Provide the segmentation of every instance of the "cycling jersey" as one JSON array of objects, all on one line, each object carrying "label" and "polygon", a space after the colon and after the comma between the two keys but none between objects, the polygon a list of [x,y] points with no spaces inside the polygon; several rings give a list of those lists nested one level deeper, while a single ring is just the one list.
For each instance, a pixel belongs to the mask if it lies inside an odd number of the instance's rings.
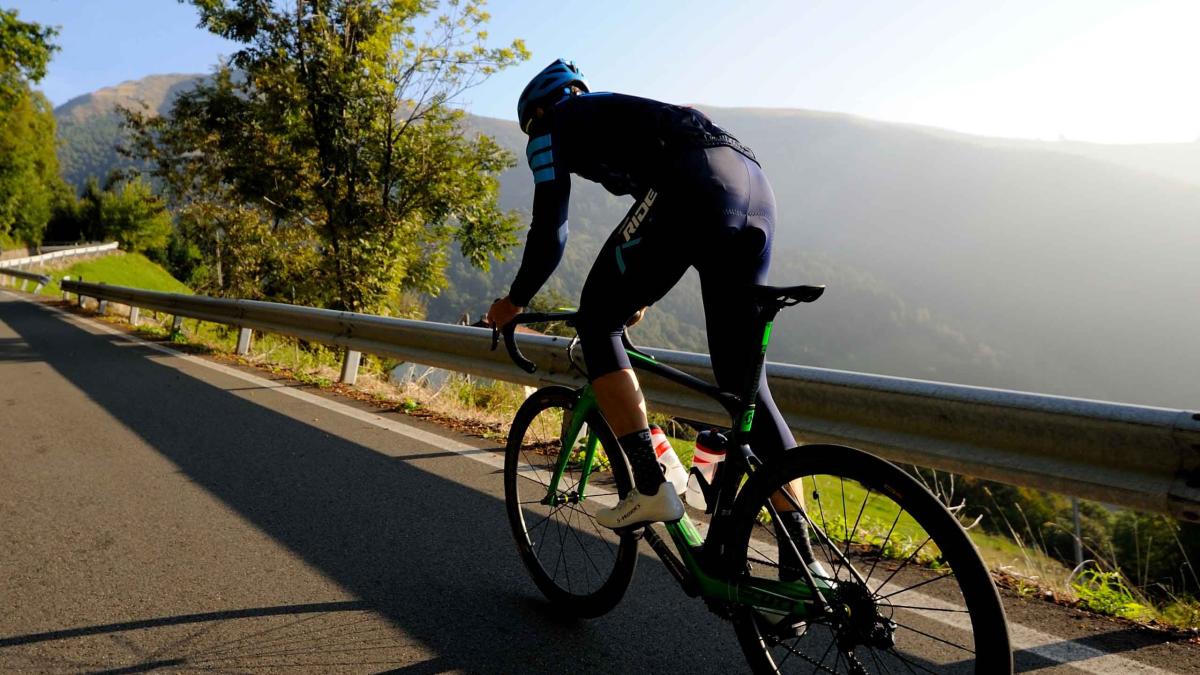
[{"label": "cycling jersey", "polygon": [[[615,194],[633,194],[633,204],[602,248],[582,288],[577,326],[589,379],[631,366],[621,340],[625,322],[638,310],[661,299],[692,266],[699,272],[712,365],[719,385],[728,391],[744,391],[763,336],[756,324],[759,309],[742,290],[746,285],[766,283],[775,218],[775,202],[771,188],[751,151],[697,110],[619,94],[582,94],[565,99],[532,131],[526,153],[535,181],[533,215],[522,263],[508,297],[517,306],[525,306],[559,264],[567,237],[567,211],[572,173],[600,183]],[[762,376],[757,410],[750,440],[764,458],[796,444]]]},{"label": "cycling jersey", "polygon": [[513,302],[524,307],[549,277],[561,259],[568,232],[567,218],[571,173],[600,184],[616,195],[641,195],[654,186],[660,190],[686,173],[682,164],[689,150],[727,146],[756,162],[752,151],[698,110],[622,94],[594,93],[571,96],[558,103],[540,129],[536,126],[525,149],[535,184],[532,219],[523,261],[509,294]]}]

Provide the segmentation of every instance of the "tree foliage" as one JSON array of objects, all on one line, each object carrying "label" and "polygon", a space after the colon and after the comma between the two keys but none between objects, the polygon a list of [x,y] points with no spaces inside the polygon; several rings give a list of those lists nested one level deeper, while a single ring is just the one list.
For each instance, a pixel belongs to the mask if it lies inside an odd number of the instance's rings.
[{"label": "tree foliage", "polygon": [[117,175],[103,189],[94,177],[88,179],[78,200],[68,193],[60,197],[46,232],[51,239],[58,241],[118,241],[123,250],[145,254],[153,259],[164,260],[173,230],[171,216],[163,199],[156,195],[148,182],[139,175],[123,178]]},{"label": "tree foliage", "polygon": [[[270,3],[193,0],[204,28],[243,45],[209,80],[178,98],[169,119],[126,110],[134,139],[128,153],[149,161],[181,215],[181,231],[196,245],[211,282],[225,292],[233,291],[224,275],[235,267],[249,275],[235,285],[241,294],[274,297],[349,310],[383,312],[395,307],[405,291],[436,292],[443,284],[448,250],[453,244],[474,265],[484,268],[515,243],[515,218],[497,208],[498,173],[514,163],[510,154],[484,135],[468,138],[462,132],[463,113],[450,105],[454,98],[499,69],[527,56],[520,40],[500,49],[485,46],[487,15],[476,1],[380,0],[301,0],[285,8]],[[218,233],[224,236],[217,265]]]},{"label": "tree foliage", "polygon": [[19,21],[15,11],[0,10],[0,240],[18,240],[33,245],[40,243],[44,229],[56,204],[66,189],[59,176],[55,147],[55,122],[51,105],[41,93],[30,87],[44,76],[47,63],[56,48],[50,41],[57,30]]},{"label": "tree foliage", "polygon": [[172,231],[171,217],[162,199],[155,195],[149,184],[138,175],[128,180],[119,181],[100,195],[98,213],[99,239],[118,241],[124,250],[149,254],[154,257],[166,248]]},{"label": "tree foliage", "polygon": [[50,41],[58,34],[57,28],[19,21],[17,11],[0,9],[0,107],[6,107],[25,94],[30,84],[40,81],[45,75],[47,66],[53,54],[59,48]]}]

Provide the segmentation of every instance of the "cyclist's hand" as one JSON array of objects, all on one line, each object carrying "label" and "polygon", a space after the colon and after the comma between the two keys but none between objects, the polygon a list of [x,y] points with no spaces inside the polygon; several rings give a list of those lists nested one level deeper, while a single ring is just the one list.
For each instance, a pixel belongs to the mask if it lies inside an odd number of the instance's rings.
[{"label": "cyclist's hand", "polygon": [[516,305],[507,296],[495,301],[489,310],[485,318],[488,325],[501,328],[508,324],[518,314],[522,312],[524,308]]},{"label": "cyclist's hand", "polygon": [[642,320],[648,308],[649,307],[643,307],[634,314],[631,318],[626,321],[625,326],[628,327],[634,326]]}]

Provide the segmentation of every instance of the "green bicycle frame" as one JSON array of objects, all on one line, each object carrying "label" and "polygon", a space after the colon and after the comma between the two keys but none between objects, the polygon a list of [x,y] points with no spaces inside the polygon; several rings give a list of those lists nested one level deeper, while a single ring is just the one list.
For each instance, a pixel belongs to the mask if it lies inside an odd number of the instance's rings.
[{"label": "green bicycle frame", "polygon": [[[799,619],[808,617],[820,601],[820,597],[807,581],[784,582],[761,579],[732,584],[706,572],[697,554],[706,541],[686,512],[681,520],[665,526],[698,593],[705,598],[757,607]],[[569,421],[564,420],[560,441],[560,453],[543,504],[552,505],[561,499],[558,495],[558,486],[572,456],[575,443],[588,416],[598,408],[594,391],[589,383],[578,389],[578,397]],[[598,443],[596,429],[589,429],[580,469],[581,474],[576,497],[581,502],[585,500],[588,481],[593,470]],[[758,380],[760,373],[756,371],[744,401],[749,401],[735,418],[738,423],[734,438],[739,442],[748,435],[753,421]],[[633,360],[651,368],[661,365],[652,357],[629,348],[627,353]],[[773,324],[767,321],[762,338],[762,350],[765,355]],[[833,588],[822,580],[816,580],[819,591],[828,591]]]}]

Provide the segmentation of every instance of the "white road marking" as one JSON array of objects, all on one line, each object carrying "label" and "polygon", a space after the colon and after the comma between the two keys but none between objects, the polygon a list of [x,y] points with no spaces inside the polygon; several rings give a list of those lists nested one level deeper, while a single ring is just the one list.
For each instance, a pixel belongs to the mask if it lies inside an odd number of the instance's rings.
[{"label": "white road marking", "polygon": [[[1099,675],[1122,675],[1128,673],[1169,673],[1167,671],[1116,655],[1015,623],[1009,622],[1011,642],[1015,650],[1025,651],[1054,662],[1067,665],[1083,672]],[[965,632],[970,632],[970,620],[968,616],[937,610],[955,610],[963,607],[916,591],[909,591],[903,595],[903,604],[911,606],[918,605],[927,609],[910,609],[904,610]],[[904,587],[889,582],[882,589],[882,595],[899,593]]]},{"label": "white road marking", "polygon": [[[246,372],[172,349],[123,332],[104,323],[68,312],[56,307],[36,302],[7,291],[0,291],[3,295],[35,304],[58,313],[74,323],[90,327],[160,352],[294,398],[324,409],[382,428],[419,442],[435,446],[502,470],[504,462],[498,451],[493,453],[479,448],[350,406],[286,386]],[[1051,661],[1094,675],[1124,675],[1130,673],[1164,674],[1171,672],[1018,624],[1009,622],[1013,650],[1026,651]],[[943,612],[914,610],[927,618],[962,629],[967,620]],[[927,604],[931,608],[954,606],[920,592],[912,591],[906,596]],[[900,589],[889,584],[887,592]]]}]

